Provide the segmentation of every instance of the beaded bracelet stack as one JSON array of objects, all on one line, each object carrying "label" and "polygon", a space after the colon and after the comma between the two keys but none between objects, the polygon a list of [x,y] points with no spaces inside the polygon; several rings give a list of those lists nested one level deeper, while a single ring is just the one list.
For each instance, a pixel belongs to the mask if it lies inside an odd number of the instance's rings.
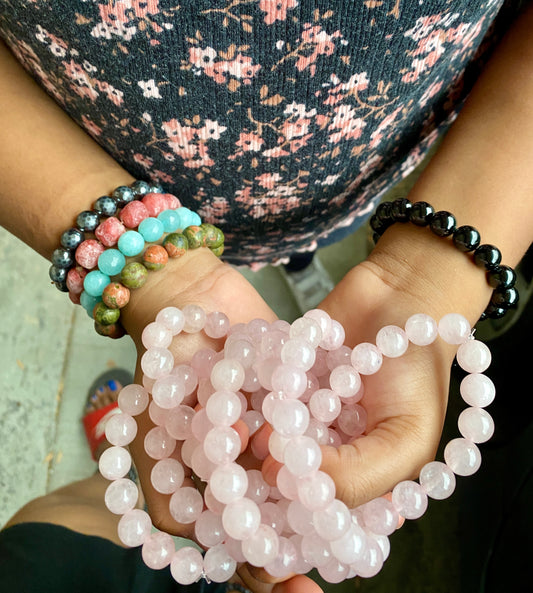
[{"label": "beaded bracelet stack", "polygon": [[[76,219],[76,226],[65,231],[61,237],[61,246],[52,253],[52,265],[49,271],[50,278],[59,290],[67,292],[74,303],[81,304],[95,321],[95,329],[99,334],[114,338],[121,337],[125,333],[119,321],[120,311],[129,302],[130,290],[142,287],[147,280],[148,272],[162,269],[170,258],[182,257],[189,249],[208,247],[217,256],[222,255],[224,248],[224,234],[217,227],[202,222],[199,215],[184,207],[174,195],[164,193],[162,188],[143,181],[136,181],[130,186],[121,186],[115,189],[110,196],[103,196],[97,199],[92,210],[81,212]],[[128,262],[127,258],[138,258]]]},{"label": "beaded bracelet stack", "polygon": [[375,214],[370,218],[370,226],[374,232],[374,242],[376,243],[384,232],[394,223],[405,223],[410,222],[419,227],[428,226],[433,233],[440,237],[451,237],[456,248],[465,253],[473,253],[473,260],[476,265],[486,270],[488,283],[494,289],[490,302],[482,315],[481,320],[488,318],[494,319],[503,317],[508,310],[516,306],[520,297],[515,286],[516,278],[516,273],[511,267],[501,264],[502,254],[496,246],[481,243],[480,233],[473,227],[468,225],[457,227],[455,217],[448,211],[435,211],[431,205],[424,201],[412,203],[404,197],[393,201],[382,202],[378,207]]}]

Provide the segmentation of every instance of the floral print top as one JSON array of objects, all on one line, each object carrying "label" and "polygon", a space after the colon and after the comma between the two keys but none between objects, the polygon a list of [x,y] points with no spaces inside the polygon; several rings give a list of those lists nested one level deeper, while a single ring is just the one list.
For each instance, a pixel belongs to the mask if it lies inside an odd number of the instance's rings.
[{"label": "floral print top", "polygon": [[254,266],[283,259],[297,251],[312,250],[342,227],[355,227],[369,216],[383,192],[415,168],[440,133],[454,120],[490,49],[518,11],[518,1],[497,0],[261,0],[47,0],[0,0],[0,34],[20,62],[75,121],[135,177],[158,182],[206,220],[222,227],[227,237],[226,261]]}]

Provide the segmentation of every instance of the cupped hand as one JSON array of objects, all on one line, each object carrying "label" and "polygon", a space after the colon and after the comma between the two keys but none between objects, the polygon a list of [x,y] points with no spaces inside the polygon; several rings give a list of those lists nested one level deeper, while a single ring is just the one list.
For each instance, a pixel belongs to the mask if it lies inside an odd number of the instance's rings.
[{"label": "cupped hand", "polygon": [[[160,310],[167,306],[182,307],[189,304],[199,305],[207,312],[220,311],[225,313],[232,324],[245,323],[259,317],[270,322],[276,320],[276,315],[243,276],[230,266],[223,264],[205,248],[188,253],[182,260],[171,260],[164,270],[152,275],[143,289],[134,293],[122,319],[137,347],[138,361],[135,377],[135,383],[142,383],[142,374],[139,361],[145,350],[141,342],[142,329],[149,323],[153,321]],[[138,435],[130,447],[136,466],[147,505],[154,525],[161,530],[184,537],[194,538],[193,525],[178,525],[169,512],[169,496],[158,493],[151,484],[150,473],[156,461],[148,456],[144,449],[144,436],[154,425],[146,411],[137,417]],[[231,582],[239,582],[256,593],[321,593],[321,588],[306,577],[299,575],[281,579],[272,578],[264,571],[257,571],[244,564],[239,566],[237,574]],[[223,343],[208,338],[202,333],[188,335],[181,333],[173,342],[170,348],[177,364],[189,362],[195,352],[202,348],[209,347],[219,350]],[[248,428],[240,420],[238,428],[244,451],[248,441]],[[184,485],[199,486],[188,474]],[[238,462],[248,463],[252,456],[248,455]],[[172,456],[180,459],[179,445]]]}]

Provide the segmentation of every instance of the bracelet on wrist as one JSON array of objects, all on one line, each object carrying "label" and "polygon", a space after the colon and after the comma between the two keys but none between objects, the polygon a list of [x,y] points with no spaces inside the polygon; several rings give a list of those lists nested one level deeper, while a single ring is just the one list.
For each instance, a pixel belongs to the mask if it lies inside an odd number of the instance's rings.
[{"label": "bracelet on wrist", "polygon": [[382,202],[378,207],[375,213],[370,219],[370,226],[374,232],[374,243],[378,242],[383,233],[392,225],[396,223],[411,223],[416,226],[427,227],[436,235],[444,238],[451,237],[454,245],[459,251],[472,254],[474,263],[486,271],[488,284],[494,289],[489,303],[481,317],[481,320],[488,318],[501,318],[511,308],[516,306],[520,297],[515,286],[516,278],[516,273],[510,266],[501,265],[502,255],[497,247],[487,244],[481,244],[481,237],[479,231],[470,225],[457,226],[455,217],[448,211],[436,211],[429,203],[422,201],[411,203],[408,199],[400,198],[393,201]]},{"label": "bracelet on wrist", "polygon": [[76,226],[65,231],[61,237],[61,246],[52,253],[52,265],[49,272],[50,278],[59,290],[67,293],[74,304],[81,304],[95,321],[95,329],[99,334],[114,338],[121,337],[125,332],[120,323],[120,310],[128,304],[131,290],[142,287],[147,280],[148,272],[162,269],[170,258],[182,257],[190,249],[207,247],[219,258],[224,251],[224,236],[221,230],[211,224],[203,223],[199,215],[182,206],[177,197],[167,193],[159,186],[154,186],[142,181],[137,181],[129,186],[121,186],[113,191],[110,196],[103,196],[97,199],[92,210],[80,213],[76,219]]}]

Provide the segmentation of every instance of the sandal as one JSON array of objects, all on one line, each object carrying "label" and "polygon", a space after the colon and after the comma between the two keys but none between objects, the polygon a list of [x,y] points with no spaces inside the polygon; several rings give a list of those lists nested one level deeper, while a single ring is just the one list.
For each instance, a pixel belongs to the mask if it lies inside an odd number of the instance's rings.
[{"label": "sandal", "polygon": [[[97,461],[96,454],[97,450],[105,439],[105,425],[108,419],[113,415],[120,412],[117,401],[113,401],[105,406],[91,411],[85,414],[82,419],[85,433],[91,454],[92,458]],[[98,389],[107,384],[113,390],[112,382],[119,381],[123,387],[133,382],[133,377],[131,373],[123,369],[110,369],[97,377],[89,389],[87,397],[87,405],[89,406]]]}]

